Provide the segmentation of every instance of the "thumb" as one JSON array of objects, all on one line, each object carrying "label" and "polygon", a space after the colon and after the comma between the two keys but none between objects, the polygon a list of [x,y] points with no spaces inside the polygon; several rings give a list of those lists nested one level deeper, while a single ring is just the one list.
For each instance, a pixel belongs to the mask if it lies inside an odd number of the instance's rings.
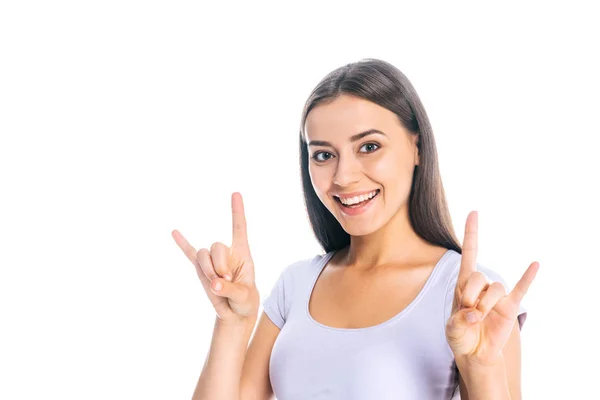
[{"label": "thumb", "polygon": [[471,326],[481,320],[482,316],[482,312],[480,310],[471,308],[464,308],[453,314],[446,325],[446,335],[449,340],[460,341]]},{"label": "thumb", "polygon": [[228,298],[233,302],[238,304],[243,303],[247,301],[249,296],[249,291],[247,287],[239,283],[233,283],[225,279],[218,277],[216,277],[211,280],[211,291],[218,296]]}]

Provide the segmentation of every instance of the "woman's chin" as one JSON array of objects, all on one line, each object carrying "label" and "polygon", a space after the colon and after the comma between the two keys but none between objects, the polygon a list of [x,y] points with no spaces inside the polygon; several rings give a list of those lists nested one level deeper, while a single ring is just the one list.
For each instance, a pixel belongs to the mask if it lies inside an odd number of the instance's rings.
[{"label": "woman's chin", "polygon": [[351,232],[345,231],[351,236],[356,237],[367,236],[375,231],[369,230],[370,231],[364,230],[360,230],[358,231],[349,231]]},{"label": "woman's chin", "polygon": [[340,223],[345,232],[352,236],[365,236],[371,234],[377,230],[377,226],[373,223],[349,223],[345,221]]}]

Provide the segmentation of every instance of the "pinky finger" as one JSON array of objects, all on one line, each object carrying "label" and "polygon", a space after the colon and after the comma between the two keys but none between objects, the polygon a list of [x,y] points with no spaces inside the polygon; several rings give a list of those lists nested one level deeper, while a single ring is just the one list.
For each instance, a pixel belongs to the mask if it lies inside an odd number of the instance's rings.
[{"label": "pinky finger", "polygon": [[527,292],[537,273],[539,269],[539,262],[533,262],[528,268],[523,275],[519,281],[509,295],[517,304],[519,304]]}]

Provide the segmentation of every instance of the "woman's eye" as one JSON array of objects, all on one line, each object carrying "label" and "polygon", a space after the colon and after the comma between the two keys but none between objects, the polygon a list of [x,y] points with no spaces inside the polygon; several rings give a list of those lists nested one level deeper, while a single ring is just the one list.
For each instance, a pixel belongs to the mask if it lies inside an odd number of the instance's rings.
[{"label": "woman's eye", "polygon": [[[317,153],[313,154],[311,158],[318,162],[324,162],[331,158],[333,156],[331,153],[327,152],[315,152]],[[360,147],[362,148],[360,149],[367,148],[367,151],[362,153],[371,153],[375,151],[380,147],[378,144],[374,143],[367,143]],[[325,157],[319,157],[323,155]]]},{"label": "woman's eye", "polygon": [[[361,145],[361,149],[366,147],[368,146],[372,149],[368,151],[366,152],[369,153],[370,153],[378,149],[379,147],[380,146],[374,143],[367,143],[362,146]],[[374,147],[376,148],[373,148]]]},{"label": "woman's eye", "polygon": [[319,162],[323,162],[327,160],[330,157],[328,157],[324,159],[318,157],[321,155],[327,155],[331,156],[331,153],[325,152],[317,152],[311,157],[315,160]]}]

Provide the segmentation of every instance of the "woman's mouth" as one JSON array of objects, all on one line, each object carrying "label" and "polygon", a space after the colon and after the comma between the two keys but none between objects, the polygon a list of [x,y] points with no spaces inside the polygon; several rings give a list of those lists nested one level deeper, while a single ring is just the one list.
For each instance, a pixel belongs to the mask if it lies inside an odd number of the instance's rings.
[{"label": "woman's mouth", "polygon": [[350,215],[354,216],[365,212],[378,196],[380,189],[378,189],[368,195],[357,198],[354,198],[342,201],[338,196],[334,196],[336,202],[344,214]]}]

